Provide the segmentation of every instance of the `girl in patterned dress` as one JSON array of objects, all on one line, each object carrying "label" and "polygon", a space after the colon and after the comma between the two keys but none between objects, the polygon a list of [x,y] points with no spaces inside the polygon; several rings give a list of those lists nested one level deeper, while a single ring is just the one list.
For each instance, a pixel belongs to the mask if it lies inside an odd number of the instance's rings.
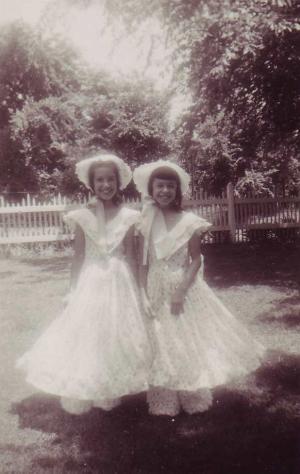
[{"label": "girl in patterned dress", "polygon": [[108,410],[118,405],[122,396],[147,390],[147,373],[149,365],[150,350],[144,323],[140,308],[134,272],[133,232],[139,213],[121,205],[119,190],[126,188],[132,177],[131,170],[121,159],[113,155],[100,155],[77,163],[76,170],[79,179],[95,193],[95,203],[89,207],[69,212],[65,218],[75,232],[74,255],[71,273],[71,290],[68,303],[63,312],[50,326],[29,351],[19,360],[17,365],[25,370],[28,382],[41,390],[61,397],[61,403],[64,409],[72,413],[80,414],[95,406]]},{"label": "girl in patterned dress", "polygon": [[189,175],[180,167],[170,161],[161,160],[138,167],[134,172],[134,180],[137,188],[146,199],[138,226],[141,235],[142,253],[141,291],[145,309],[150,317],[151,338],[154,346],[154,358],[149,379],[150,389],[147,395],[150,414],[176,416],[182,409],[190,414],[207,410],[212,403],[211,388],[223,384],[233,377],[241,376],[257,368],[264,350],[251,336],[215,295],[203,279],[203,258],[200,245],[201,237],[211,227],[208,222],[191,212],[184,212],[181,207],[182,194],[187,192],[189,184]]}]

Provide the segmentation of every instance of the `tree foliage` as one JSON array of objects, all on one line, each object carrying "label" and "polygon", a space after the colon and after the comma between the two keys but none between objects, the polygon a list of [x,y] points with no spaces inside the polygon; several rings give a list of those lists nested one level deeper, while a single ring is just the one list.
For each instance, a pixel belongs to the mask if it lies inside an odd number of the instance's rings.
[{"label": "tree foliage", "polygon": [[[211,127],[210,148],[214,150],[217,140],[221,145],[223,160],[231,162],[229,179],[236,181],[245,180],[247,170],[253,172],[264,173],[267,181],[292,187],[298,185],[299,171],[290,165],[295,159],[299,161],[299,107],[300,91],[297,79],[300,65],[300,25],[296,20],[279,16],[277,12],[256,3],[250,6],[245,2],[235,2],[233,7],[221,16],[217,12],[213,23],[210,15],[207,24],[207,32],[199,43],[194,46],[191,51],[192,62],[188,81],[194,100],[190,112],[190,118],[199,117],[192,132],[199,137],[199,155],[204,138],[207,144],[207,139],[202,132],[213,119],[218,127],[217,135]],[[223,120],[217,119],[222,112]],[[293,174],[287,172],[293,168]]]},{"label": "tree foliage", "polygon": [[72,48],[55,37],[46,40],[22,22],[17,22],[2,28],[0,36],[0,187],[5,190],[12,191],[19,191],[36,189],[36,176],[39,170],[29,165],[29,160],[24,150],[29,144],[24,142],[24,149],[14,139],[14,127],[20,120],[19,114],[23,109],[27,110],[33,104],[50,96],[57,98],[68,91],[79,91],[83,71],[78,62],[78,58]]},{"label": "tree foliage", "polygon": [[49,40],[43,42],[39,35],[20,24],[16,24],[5,30],[0,39],[0,61],[2,68],[0,74],[0,87],[2,110],[0,129],[0,186],[12,192],[25,191],[48,194],[60,191],[64,193],[72,193],[79,189],[79,184],[74,175],[74,164],[77,160],[103,149],[115,152],[131,163],[144,161],[168,152],[171,145],[168,139],[166,115],[168,97],[157,94],[150,83],[146,84],[138,81],[117,81],[103,73],[97,73],[83,65],[79,57],[65,45],[54,43]]},{"label": "tree foliage", "polygon": [[189,94],[192,98],[189,110],[179,120],[177,126],[177,137],[181,158],[189,168],[194,170],[196,184],[203,184],[216,192],[229,179],[238,182],[247,176],[246,172],[266,174],[266,181],[294,188],[299,185],[299,171],[300,89],[299,85],[300,59],[300,6],[298,1],[238,0],[149,0],[111,0],[107,2],[100,0],[89,0],[103,3],[112,19],[118,16],[127,26],[127,31],[133,32],[146,19],[154,16],[160,20],[166,31],[166,40],[172,52],[171,60],[174,68],[174,83],[176,88]]},{"label": "tree foliage", "polygon": [[73,192],[79,186],[72,173],[76,161],[101,150],[108,150],[116,153],[131,164],[152,159],[168,152],[171,144],[167,142],[166,124],[162,117],[161,101],[157,99],[157,94],[153,94],[151,102],[149,91],[129,85],[127,90],[122,89],[106,95],[98,95],[92,90],[87,90],[58,97],[51,97],[38,101],[28,101],[21,110],[16,112],[11,119],[11,130],[14,144],[24,165],[35,178],[35,189],[41,192],[46,184],[46,192],[59,190],[65,193]]},{"label": "tree foliage", "polygon": [[0,127],[7,125],[11,113],[21,108],[28,97],[38,100],[51,96],[58,96],[69,90],[78,90],[80,86],[80,76],[81,70],[78,63],[78,56],[72,48],[57,37],[45,39],[42,35],[35,32],[28,26],[20,22],[16,22],[1,29],[0,38]]},{"label": "tree foliage", "polygon": [[[85,7],[94,3],[102,4],[107,16],[107,23],[128,34],[140,31],[143,23],[153,19],[161,22],[173,70],[173,90],[189,97],[187,109],[178,117],[171,137],[166,122],[169,94],[158,95],[150,85],[136,80],[120,83],[102,74],[98,75],[83,69],[78,58],[73,51],[51,39],[44,40],[19,24],[4,30],[0,38],[0,140],[10,152],[5,156],[0,150],[0,168],[5,165],[16,187],[25,188],[25,176],[30,189],[55,186],[60,176],[72,167],[72,161],[99,148],[108,148],[120,154],[131,163],[135,163],[162,156],[175,147],[180,159],[192,173],[194,189],[203,186],[216,193],[220,192],[229,180],[235,182],[238,194],[250,190],[267,194],[276,186],[294,193],[300,182],[299,148],[300,144],[300,3],[295,0],[223,0],[78,0],[59,0],[65,3]],[[68,187],[72,188],[74,181],[70,177]],[[149,58],[154,43],[149,44]]]},{"label": "tree foliage", "polygon": [[[299,131],[300,93],[298,77],[300,70],[300,24],[295,16],[284,16],[265,2],[229,1],[221,4],[209,1],[196,9],[181,25],[190,25],[188,36],[179,28],[178,33],[183,42],[181,48],[188,60],[184,66],[185,82],[192,95],[192,103],[187,120],[192,125],[189,137],[190,145],[184,147],[185,157],[193,159],[195,146],[198,152],[194,158],[200,172],[206,164],[211,183],[207,183],[205,172],[201,174],[203,185],[208,184],[212,191],[217,192],[220,188],[220,174],[227,180],[237,181],[239,190],[249,174],[262,173],[265,177],[265,182],[293,188],[299,186],[299,165],[295,167],[295,161],[299,162]],[[252,187],[248,181],[247,189]],[[264,184],[260,189],[264,193]],[[253,191],[257,191],[257,187],[253,186]],[[188,137],[183,136],[184,143]]]}]

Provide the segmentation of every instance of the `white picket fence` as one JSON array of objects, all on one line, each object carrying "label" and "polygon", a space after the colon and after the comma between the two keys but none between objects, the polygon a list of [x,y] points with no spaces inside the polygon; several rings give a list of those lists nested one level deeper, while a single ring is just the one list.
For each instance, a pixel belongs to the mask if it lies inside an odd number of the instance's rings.
[{"label": "white picket fence", "polygon": [[[63,219],[64,214],[71,210],[86,206],[89,200],[84,198],[74,201],[60,195],[56,196],[48,202],[43,203],[39,202],[28,194],[21,202],[15,203],[10,203],[0,196],[0,245],[15,244],[27,244],[41,242],[52,242],[67,241],[72,239],[71,231],[65,223]],[[136,208],[140,206],[140,201],[129,201],[128,204]]]},{"label": "white picket fence", "polygon": [[[245,199],[238,199],[234,197],[233,186],[229,184],[226,191],[221,197],[210,196],[202,192],[196,199],[184,201],[184,206],[212,223],[211,234],[206,238],[207,242],[218,242],[228,238],[234,242],[247,240],[249,232],[266,230],[287,229],[300,229],[300,197],[290,198],[267,198],[249,197]],[[44,243],[49,242],[66,242],[72,239],[72,235],[63,220],[63,214],[70,210],[86,206],[88,199],[83,199],[72,202],[68,199],[59,195],[46,203],[40,203],[29,195],[19,203],[10,203],[0,196],[0,245]],[[140,208],[140,201],[128,200],[126,204],[135,208]]]}]

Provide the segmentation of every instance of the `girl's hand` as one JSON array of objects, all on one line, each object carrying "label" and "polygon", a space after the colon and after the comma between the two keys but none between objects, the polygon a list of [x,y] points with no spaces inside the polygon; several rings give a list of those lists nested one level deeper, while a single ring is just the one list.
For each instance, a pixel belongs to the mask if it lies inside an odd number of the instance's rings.
[{"label": "girl's hand", "polygon": [[171,298],[171,314],[175,315],[179,315],[183,313],[184,311],[184,306],[185,294],[182,290],[178,289],[176,289]]}]

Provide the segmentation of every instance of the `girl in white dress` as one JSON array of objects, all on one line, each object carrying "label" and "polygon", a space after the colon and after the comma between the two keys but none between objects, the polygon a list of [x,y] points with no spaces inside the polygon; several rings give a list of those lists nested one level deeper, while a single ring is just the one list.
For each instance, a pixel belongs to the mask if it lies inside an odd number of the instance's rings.
[{"label": "girl in white dress", "polygon": [[74,256],[71,273],[71,290],[68,303],[62,314],[56,319],[28,352],[19,360],[17,365],[26,371],[28,382],[46,392],[60,396],[63,408],[69,412],[79,414],[89,410],[93,405],[108,410],[119,404],[121,396],[147,390],[147,373],[149,366],[150,350],[144,323],[140,309],[136,284],[134,276],[134,258],[133,238],[134,226],[139,216],[138,212],[120,205],[119,189],[126,188],[132,177],[131,170],[121,159],[113,155],[100,155],[77,163],[76,170],[79,179],[95,193],[95,201],[92,206],[69,212],[65,219],[75,231]]},{"label": "girl in white dress", "polygon": [[150,414],[176,416],[181,409],[190,414],[207,410],[212,403],[211,388],[223,384],[233,377],[241,376],[257,368],[264,349],[235,318],[215,295],[203,279],[203,260],[200,249],[201,236],[209,229],[210,223],[191,212],[181,211],[182,194],[188,191],[189,176],[182,168],[171,162],[162,160],[138,167],[134,172],[134,180],[138,189],[146,199],[138,226],[141,236],[143,253],[141,278],[142,294],[145,309],[151,318],[151,335],[154,348],[154,359],[149,380],[151,387],[147,395]]}]

